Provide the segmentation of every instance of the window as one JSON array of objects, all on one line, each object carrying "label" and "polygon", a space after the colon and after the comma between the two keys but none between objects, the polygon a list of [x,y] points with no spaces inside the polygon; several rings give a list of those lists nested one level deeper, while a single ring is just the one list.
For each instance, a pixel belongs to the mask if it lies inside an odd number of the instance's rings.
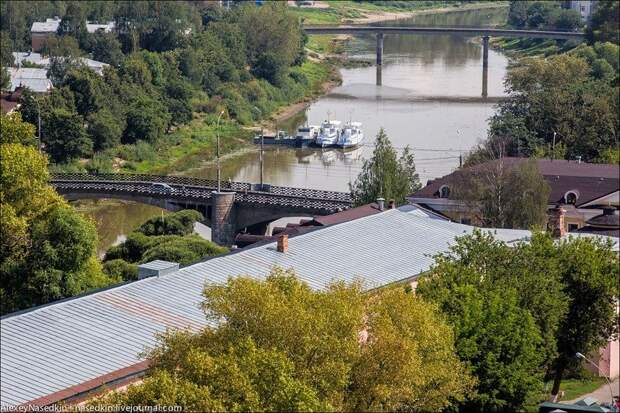
[{"label": "window", "polygon": [[460,221],[461,224],[467,225],[471,225],[471,219],[469,218],[461,218]]},{"label": "window", "polygon": [[564,198],[565,204],[574,205],[575,205],[577,201],[579,196],[577,191],[569,191],[565,194]]},{"label": "window", "polygon": [[448,186],[444,185],[442,186],[441,186],[439,190],[439,194],[440,198],[449,198],[450,194],[450,189]]},{"label": "window", "polygon": [[577,224],[568,224],[568,232],[572,232],[577,230],[578,228],[579,230],[579,225]]}]

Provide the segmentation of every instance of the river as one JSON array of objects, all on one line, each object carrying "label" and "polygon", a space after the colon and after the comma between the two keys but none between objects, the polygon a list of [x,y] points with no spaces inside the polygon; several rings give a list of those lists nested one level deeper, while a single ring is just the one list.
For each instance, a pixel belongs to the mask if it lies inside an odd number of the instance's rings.
[{"label": "river", "polygon": [[[278,127],[293,132],[298,125],[305,123],[318,125],[326,118],[364,122],[365,145],[354,150],[268,148],[265,153],[264,182],[276,185],[347,191],[349,182],[354,181],[365,159],[372,153],[374,137],[382,127],[398,151],[408,145],[414,150],[416,165],[422,185],[428,180],[448,173],[458,166],[460,155],[485,138],[489,119],[494,112],[495,101],[505,95],[503,84],[509,58],[494,50],[489,50],[488,98],[482,99],[482,48],[480,39],[456,36],[390,35],[384,37],[383,86],[375,86],[375,66],[341,70],[342,84]],[[115,203],[84,209],[95,220],[99,229],[101,251],[124,238],[124,234],[148,218],[162,213],[160,209],[142,205]],[[485,26],[505,23],[507,8],[499,8],[418,16],[414,18],[381,24],[388,25]],[[222,169],[222,179],[257,183],[260,179],[259,155],[256,150],[224,159]],[[352,59],[375,59],[375,39],[369,35],[352,38],[347,44],[346,53]],[[186,172],[195,176],[215,178],[216,170],[211,166]]]}]

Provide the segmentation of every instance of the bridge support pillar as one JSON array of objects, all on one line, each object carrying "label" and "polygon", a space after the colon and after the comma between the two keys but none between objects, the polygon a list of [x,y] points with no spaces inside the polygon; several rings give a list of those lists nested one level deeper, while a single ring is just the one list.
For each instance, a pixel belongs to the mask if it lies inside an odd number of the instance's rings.
[{"label": "bridge support pillar", "polygon": [[382,68],[383,42],[383,33],[377,33],[376,38],[376,85],[382,85]]},{"label": "bridge support pillar", "polygon": [[482,97],[487,97],[488,93],[487,94],[488,80],[488,56],[489,40],[489,36],[482,36],[483,50],[483,63],[482,86]]},{"label": "bridge support pillar", "polygon": [[229,246],[233,245],[235,234],[234,210],[235,192],[218,192],[214,191],[211,196],[212,206],[211,226],[212,234],[212,241],[219,245]]}]

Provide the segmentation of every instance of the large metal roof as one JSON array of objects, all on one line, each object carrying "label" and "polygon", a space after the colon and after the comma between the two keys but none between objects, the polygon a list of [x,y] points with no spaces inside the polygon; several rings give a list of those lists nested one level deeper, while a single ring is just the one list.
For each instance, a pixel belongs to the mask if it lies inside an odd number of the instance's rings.
[{"label": "large metal roof", "polygon": [[[199,306],[204,283],[224,283],[230,276],[245,275],[263,279],[274,266],[294,268],[300,279],[319,290],[336,280],[352,281],[360,278],[369,289],[410,278],[428,270],[432,263],[432,256],[447,249],[457,236],[472,232],[473,227],[446,221],[413,206],[407,206],[320,229],[291,238],[288,253],[277,252],[275,242],[252,247],[189,266],[167,275],[149,278],[7,316],[1,319],[0,402],[4,405],[23,404],[135,364],[140,361],[138,354],[155,343],[154,334],[169,328],[199,328],[205,326],[205,318]],[[495,230],[496,237],[507,242],[526,239],[531,233],[521,230]]]}]

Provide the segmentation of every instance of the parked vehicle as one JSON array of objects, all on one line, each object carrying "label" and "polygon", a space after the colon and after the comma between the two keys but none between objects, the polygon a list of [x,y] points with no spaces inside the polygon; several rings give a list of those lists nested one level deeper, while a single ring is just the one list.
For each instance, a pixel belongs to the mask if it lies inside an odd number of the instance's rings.
[{"label": "parked vehicle", "polygon": [[152,184],[153,189],[154,189],[159,192],[168,193],[173,192],[174,190],[174,188],[169,185],[170,184],[156,182]]}]

